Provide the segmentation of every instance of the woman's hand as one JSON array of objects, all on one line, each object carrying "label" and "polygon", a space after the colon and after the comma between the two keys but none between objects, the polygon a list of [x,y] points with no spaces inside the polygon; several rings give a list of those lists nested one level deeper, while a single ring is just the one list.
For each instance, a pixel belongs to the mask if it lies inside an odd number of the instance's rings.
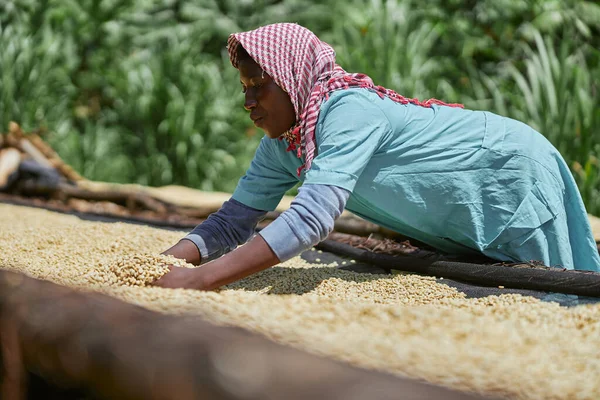
[{"label": "woman's hand", "polygon": [[170,266],[170,271],[152,284],[152,286],[167,288],[197,289],[201,290],[202,288],[197,279],[197,269]]},{"label": "woman's hand", "polygon": [[195,265],[200,265],[202,260],[200,254],[199,250],[193,242],[189,240],[184,238],[167,250],[160,254],[175,256],[173,257],[184,260],[188,263]]},{"label": "woman's hand", "polygon": [[[209,262],[198,268],[184,268],[171,266],[170,271],[154,283],[154,286],[166,288],[185,288],[201,290],[214,290],[222,286],[238,280],[270,267],[279,263],[279,259],[260,235],[256,235],[251,241],[214,261]],[[174,254],[165,252],[164,254]],[[192,246],[196,246],[190,242]]]}]

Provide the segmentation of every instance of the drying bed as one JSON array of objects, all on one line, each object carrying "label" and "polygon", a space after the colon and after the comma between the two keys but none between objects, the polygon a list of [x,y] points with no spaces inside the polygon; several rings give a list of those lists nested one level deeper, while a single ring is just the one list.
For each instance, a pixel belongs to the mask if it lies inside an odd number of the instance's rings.
[{"label": "drying bed", "polygon": [[[144,285],[165,270],[156,255],[181,238],[185,233],[129,224],[86,221],[76,217],[33,208],[0,204],[0,247],[0,264],[3,268],[85,291],[94,291],[165,314],[200,316],[215,324],[242,327],[280,343],[353,365],[477,393],[519,399],[592,399],[600,397],[600,338],[600,305],[594,303],[567,307],[551,300],[551,294],[535,291],[519,292],[506,288],[481,289],[445,278],[401,273],[359,273],[359,263],[314,250],[215,292],[164,289]],[[110,278],[115,270],[123,279]],[[393,268],[401,272],[402,264]],[[365,267],[364,271],[378,271]]]}]

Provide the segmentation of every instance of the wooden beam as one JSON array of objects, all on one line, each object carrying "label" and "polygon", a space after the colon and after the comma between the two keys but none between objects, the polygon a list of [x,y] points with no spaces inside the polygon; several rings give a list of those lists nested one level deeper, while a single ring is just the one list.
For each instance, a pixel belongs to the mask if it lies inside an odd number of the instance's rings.
[{"label": "wooden beam", "polygon": [[[181,317],[159,314],[101,294],[85,293],[11,272],[0,272],[0,321],[5,321],[1,341],[10,345],[2,347],[2,360],[8,360],[17,353],[21,362],[6,363],[3,382],[14,382],[23,373],[12,369],[32,370],[47,380],[69,387],[83,388],[101,399],[175,399],[179,400],[198,399],[351,399],[479,399],[483,397],[453,391],[421,382],[356,368],[271,342],[265,338],[241,329],[213,325],[196,317]],[[6,400],[21,400],[16,390],[11,397],[2,397]],[[6,332],[13,332],[11,337],[6,338]]]}]

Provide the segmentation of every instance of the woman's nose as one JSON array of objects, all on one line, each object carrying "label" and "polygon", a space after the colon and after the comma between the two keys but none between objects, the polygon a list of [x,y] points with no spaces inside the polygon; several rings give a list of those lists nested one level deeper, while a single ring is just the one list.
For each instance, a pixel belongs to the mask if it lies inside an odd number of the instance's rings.
[{"label": "woman's nose", "polygon": [[250,94],[250,90],[245,93],[245,97],[244,108],[249,111],[256,107],[257,106],[257,102],[254,96]]}]

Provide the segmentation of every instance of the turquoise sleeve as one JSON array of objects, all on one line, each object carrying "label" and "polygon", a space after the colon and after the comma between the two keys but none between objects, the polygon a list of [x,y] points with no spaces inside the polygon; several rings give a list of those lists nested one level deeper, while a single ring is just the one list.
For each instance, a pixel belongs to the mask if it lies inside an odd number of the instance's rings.
[{"label": "turquoise sleeve", "polygon": [[368,163],[379,150],[384,140],[391,133],[391,126],[385,114],[364,94],[350,92],[335,97],[326,102],[322,109],[316,129],[317,147],[318,152],[312,163],[311,169],[306,173],[305,184],[320,184],[337,186],[352,192],[359,177]]},{"label": "turquoise sleeve", "polygon": [[265,137],[261,141],[249,168],[244,176],[240,180],[232,196],[232,198],[247,206],[258,210],[267,211],[274,211],[285,193],[295,185],[298,181],[289,171],[285,169],[278,155],[274,150],[273,145],[270,141],[276,140]]}]

